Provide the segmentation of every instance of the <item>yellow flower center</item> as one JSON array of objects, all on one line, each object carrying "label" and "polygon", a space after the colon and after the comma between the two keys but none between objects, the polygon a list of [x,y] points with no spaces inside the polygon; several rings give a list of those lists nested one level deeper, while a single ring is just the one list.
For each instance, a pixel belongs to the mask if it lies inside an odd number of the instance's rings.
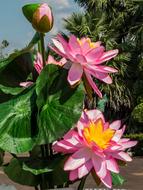
[{"label": "yellow flower center", "polygon": [[[92,43],[90,38],[87,38],[86,41],[87,42],[89,43],[90,48],[96,48],[96,46],[94,42],[93,41]],[[83,44],[82,39],[81,41],[78,37],[77,40],[81,47]]]},{"label": "yellow flower center", "polygon": [[106,149],[110,144],[110,140],[111,140],[115,133],[115,130],[109,128],[105,130],[104,129],[103,123],[101,119],[97,120],[94,124],[94,122],[90,122],[87,128],[86,126],[83,131],[83,135],[87,143],[90,145],[91,142],[93,142],[102,149]]}]

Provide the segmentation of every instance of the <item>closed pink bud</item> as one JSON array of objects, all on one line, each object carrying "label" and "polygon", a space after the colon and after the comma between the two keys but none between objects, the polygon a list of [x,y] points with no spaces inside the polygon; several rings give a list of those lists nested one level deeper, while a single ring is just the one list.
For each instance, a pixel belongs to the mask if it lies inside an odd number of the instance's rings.
[{"label": "closed pink bud", "polygon": [[45,3],[44,3],[40,5],[34,13],[33,15],[32,22],[33,27],[39,32],[42,33],[46,33],[50,31],[52,29],[53,25],[53,15],[50,7]]}]

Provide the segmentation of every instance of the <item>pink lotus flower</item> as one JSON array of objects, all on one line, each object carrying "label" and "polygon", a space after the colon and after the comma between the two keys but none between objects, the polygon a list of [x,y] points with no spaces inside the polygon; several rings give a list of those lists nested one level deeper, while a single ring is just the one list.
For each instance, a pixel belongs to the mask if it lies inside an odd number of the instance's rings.
[{"label": "pink lotus flower", "polygon": [[113,73],[117,72],[117,70],[111,67],[105,66],[102,65],[102,63],[111,59],[117,55],[118,54],[118,50],[116,49],[105,52],[105,48],[101,45],[101,42],[95,42],[97,43],[91,42],[92,41],[88,38],[81,38],[80,40],[73,35],[71,35],[68,42],[59,34],[57,37],[57,39],[53,39],[53,42],[55,46],[50,48],[58,54],[67,59],[68,63],[70,60],[71,66],[68,75],[68,81],[70,85],[74,85],[80,81],[83,75],[84,74],[89,83],[94,90],[99,96],[100,97],[102,97],[102,95],[96,84],[92,81],[92,76],[108,84],[112,83],[112,80],[108,73]]},{"label": "pink lotus flower", "polygon": [[69,180],[73,181],[86,175],[93,169],[96,173],[96,174],[104,184],[106,186],[110,188],[112,187],[112,181],[110,172],[119,173],[119,169],[118,167],[117,160],[130,161],[132,160],[128,154],[124,152],[126,148],[132,147],[132,146],[136,145],[137,141],[131,141],[126,138],[121,138],[125,130],[125,126],[120,129],[121,124],[120,120],[115,121],[110,124],[107,121],[106,123],[103,114],[98,110],[91,110],[89,111],[84,111],[77,125],[77,129],[72,129],[64,136],[62,140],[53,144],[53,148],[56,152],[60,152],[66,154],[72,154],[65,163],[64,168],[65,171],[69,171]]},{"label": "pink lotus flower", "polygon": [[[42,55],[38,52],[36,56],[35,57],[34,63],[34,67],[36,70],[38,74],[40,74],[43,68],[43,62]],[[60,61],[56,61],[51,55],[49,55],[47,60],[46,63],[47,64],[52,64],[60,66],[63,66],[65,63],[66,61],[63,57]],[[20,85],[21,86],[26,88],[32,85],[33,83],[32,81],[29,81],[25,82],[21,82]]]},{"label": "pink lotus flower", "polygon": [[[34,66],[36,70],[38,73],[39,74],[40,74],[43,68],[43,64],[42,55],[38,52],[35,59],[34,64]],[[46,63],[47,64],[55,64],[53,65],[63,66],[65,63],[66,61],[63,57],[60,61],[56,61],[53,57],[54,56],[49,55],[47,60]]]}]

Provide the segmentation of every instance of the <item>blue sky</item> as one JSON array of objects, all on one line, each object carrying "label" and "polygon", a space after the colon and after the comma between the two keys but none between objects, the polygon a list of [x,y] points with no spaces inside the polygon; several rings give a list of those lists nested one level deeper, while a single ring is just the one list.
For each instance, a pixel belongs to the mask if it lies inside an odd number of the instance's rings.
[{"label": "blue sky", "polygon": [[25,46],[29,41],[32,37],[34,33],[34,30],[30,24],[25,18],[22,13],[21,9],[25,4],[34,3],[46,2],[47,3],[52,7],[55,19],[54,26],[51,32],[50,31],[50,35],[54,35],[59,31],[57,30],[62,30],[63,26],[63,23],[62,18],[67,18],[71,13],[79,11],[79,8],[75,2],[74,4],[74,0],[0,0],[0,42],[5,39],[9,41],[10,42],[10,46],[8,47],[7,52],[11,52],[14,49],[19,49]]}]

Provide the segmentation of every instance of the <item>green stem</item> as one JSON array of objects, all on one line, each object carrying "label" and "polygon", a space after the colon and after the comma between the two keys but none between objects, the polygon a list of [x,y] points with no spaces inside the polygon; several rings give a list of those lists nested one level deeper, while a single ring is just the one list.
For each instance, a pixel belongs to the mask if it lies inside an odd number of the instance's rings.
[{"label": "green stem", "polygon": [[44,35],[45,34],[41,33],[40,34],[41,48],[42,57],[43,61],[43,67],[45,67],[46,63],[45,50],[44,39]]},{"label": "green stem", "polygon": [[86,176],[82,178],[80,183],[77,189],[78,190],[83,190],[87,176]]}]

